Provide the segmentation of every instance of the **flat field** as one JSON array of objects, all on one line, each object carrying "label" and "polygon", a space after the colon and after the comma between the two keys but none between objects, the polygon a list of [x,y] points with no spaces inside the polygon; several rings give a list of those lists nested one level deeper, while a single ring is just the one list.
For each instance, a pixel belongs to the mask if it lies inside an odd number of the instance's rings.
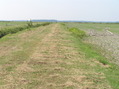
[{"label": "flat field", "polygon": [[15,27],[27,25],[27,22],[19,22],[9,21],[5,22],[7,21],[3,21],[1,22],[0,23],[0,30],[7,28]]},{"label": "flat field", "polygon": [[119,23],[72,23],[68,22],[70,23],[66,23],[68,27],[73,27],[80,28],[82,30],[87,30],[85,31],[90,30],[105,31],[103,30],[107,29],[112,32],[117,34],[118,33],[119,35]]},{"label": "flat field", "polygon": [[[1,38],[0,39],[0,89],[119,89],[119,67],[116,65],[112,63],[104,56],[94,48],[90,44],[86,43],[84,38],[80,38],[82,37],[82,32],[84,36],[85,31],[78,31],[77,29],[69,30],[70,26],[73,26],[67,22],[66,26],[64,23],[53,23],[46,26],[42,26],[28,30],[26,30],[20,31],[14,34],[9,34]],[[78,35],[75,34],[75,31],[78,32]]]}]

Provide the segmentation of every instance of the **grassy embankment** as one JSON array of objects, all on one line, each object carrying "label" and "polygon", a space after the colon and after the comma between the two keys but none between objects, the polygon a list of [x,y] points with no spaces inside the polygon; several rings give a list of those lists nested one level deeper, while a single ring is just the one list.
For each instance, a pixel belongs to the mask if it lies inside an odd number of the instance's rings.
[{"label": "grassy embankment", "polygon": [[[5,36],[0,39],[0,70],[1,68],[0,75],[0,89],[22,89],[20,88],[30,89],[27,85],[26,83],[28,83],[29,87],[36,84],[31,84],[36,80],[32,80],[30,83],[30,77],[31,78],[35,79],[34,78],[33,76],[29,77],[29,75],[28,73],[31,73],[31,75],[34,74],[30,72],[30,68],[26,65],[23,64],[29,59],[29,58],[32,53],[33,53],[34,49],[38,43],[43,37],[48,32],[44,29],[47,29],[45,28],[50,26],[42,26],[41,24],[40,28],[34,28],[26,30],[20,31],[14,34],[10,34]],[[29,78],[27,80],[26,78],[28,76]],[[27,87],[23,87],[25,84]],[[26,73],[28,75],[26,76],[25,76]],[[39,36],[40,34],[40,38]]]},{"label": "grassy embankment", "polygon": [[79,30],[75,28],[69,30],[62,26],[58,23],[56,24],[52,24],[47,26],[43,26],[34,29],[21,31],[15,34],[4,36],[4,37],[0,39],[0,70],[1,68],[0,75],[0,88],[3,89],[57,89],[118,89],[119,87],[118,79],[119,79],[118,75],[119,73],[117,68],[119,68],[113,64],[112,64],[96,50],[90,45],[86,44],[82,41],[85,36],[85,32]]},{"label": "grassy embankment", "polygon": [[[79,40],[77,38],[77,44],[79,44],[80,52],[81,50],[84,54],[85,52],[85,55],[86,59],[90,60],[94,59],[98,61],[102,66],[104,66],[103,68],[97,67],[96,71],[97,69],[98,73],[99,71],[104,73],[106,77],[106,78],[109,82],[113,89],[118,89],[119,87],[119,79],[118,81],[119,77],[118,74],[119,76],[119,66],[118,66],[113,63],[112,63],[102,55],[101,54],[102,50],[97,49],[97,47],[93,47],[95,46],[84,42],[82,42],[84,41],[80,39],[83,35],[85,37],[84,33],[86,32],[82,31],[78,30],[80,29],[74,28],[70,28],[70,30],[73,34],[75,36],[79,38]],[[87,25],[86,23],[85,25]]]}]

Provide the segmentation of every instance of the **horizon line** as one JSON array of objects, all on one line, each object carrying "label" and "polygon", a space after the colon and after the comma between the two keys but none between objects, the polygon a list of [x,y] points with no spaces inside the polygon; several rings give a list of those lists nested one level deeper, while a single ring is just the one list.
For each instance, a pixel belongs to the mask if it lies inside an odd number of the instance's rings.
[{"label": "horizon line", "polygon": [[14,20],[0,20],[0,22],[3,21],[31,21],[29,20],[34,21],[40,21],[38,22],[42,21],[40,22],[45,21],[52,21],[56,22],[54,21],[59,22],[111,22],[116,23],[114,22],[119,23],[119,21],[94,21],[88,20],[90,21],[86,20],[62,20],[50,19],[33,19],[25,20],[27,19],[21,20],[16,20],[18,19]]}]

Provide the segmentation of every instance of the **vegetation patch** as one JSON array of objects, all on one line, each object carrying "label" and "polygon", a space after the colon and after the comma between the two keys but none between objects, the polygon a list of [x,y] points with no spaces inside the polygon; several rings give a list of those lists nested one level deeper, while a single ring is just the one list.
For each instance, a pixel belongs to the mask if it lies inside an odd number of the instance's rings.
[{"label": "vegetation patch", "polygon": [[33,24],[31,21],[26,24],[28,25],[23,26],[13,27],[9,28],[11,27],[1,29],[0,32],[0,38],[8,34],[13,34],[26,29],[39,27],[40,26],[45,26],[51,24],[47,22],[48,23],[37,24]]},{"label": "vegetation patch", "polygon": [[86,35],[86,33],[84,31],[80,30],[77,28],[70,28],[69,31],[70,31],[77,36],[81,38],[85,37]]}]

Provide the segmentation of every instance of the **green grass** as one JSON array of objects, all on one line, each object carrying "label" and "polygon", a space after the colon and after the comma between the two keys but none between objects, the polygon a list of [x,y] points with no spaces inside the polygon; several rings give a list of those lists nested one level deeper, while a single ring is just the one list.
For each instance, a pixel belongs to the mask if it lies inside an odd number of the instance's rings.
[{"label": "green grass", "polygon": [[23,22],[11,21],[0,21],[0,26],[10,26],[23,25],[27,23],[28,22]]},{"label": "green grass", "polygon": [[0,30],[7,29],[5,28],[10,28],[21,27],[27,25],[27,22],[22,22],[10,21],[0,21]]}]

